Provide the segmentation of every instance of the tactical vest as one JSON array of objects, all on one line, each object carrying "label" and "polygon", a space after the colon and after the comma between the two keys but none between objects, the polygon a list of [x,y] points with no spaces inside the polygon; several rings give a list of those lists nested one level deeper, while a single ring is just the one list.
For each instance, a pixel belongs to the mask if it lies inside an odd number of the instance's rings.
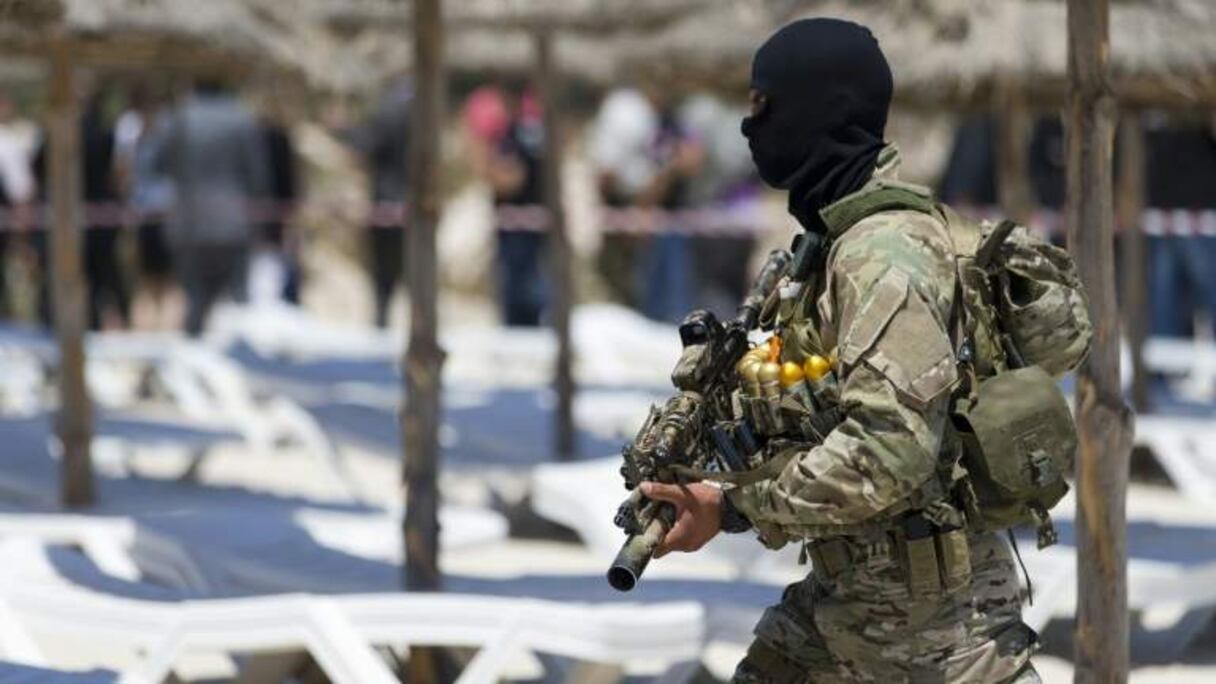
[{"label": "tactical vest", "polygon": [[1076,427],[1056,378],[1080,366],[1088,353],[1093,333],[1085,295],[1070,255],[1008,221],[997,224],[964,219],[920,186],[889,180],[875,180],[871,185],[824,214],[830,225],[851,226],[881,211],[908,210],[930,214],[944,225],[952,248],[956,274],[950,331],[963,381],[952,393],[952,430],[962,446],[955,494],[967,512],[968,526],[979,531],[1001,530],[1027,523],[1037,525],[1040,548],[1057,541],[1047,512],[1069,491],[1064,476],[1071,471],[1077,445]]}]

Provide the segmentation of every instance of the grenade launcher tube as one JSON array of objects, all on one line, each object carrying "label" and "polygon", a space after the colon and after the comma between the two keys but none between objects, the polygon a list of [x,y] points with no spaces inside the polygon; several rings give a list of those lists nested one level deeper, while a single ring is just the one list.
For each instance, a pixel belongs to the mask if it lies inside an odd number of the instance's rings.
[{"label": "grenade launcher tube", "polygon": [[619,591],[626,592],[632,590],[647,566],[657,546],[664,538],[674,523],[675,511],[673,505],[664,503],[642,534],[630,535],[608,570],[607,577],[609,584]]}]

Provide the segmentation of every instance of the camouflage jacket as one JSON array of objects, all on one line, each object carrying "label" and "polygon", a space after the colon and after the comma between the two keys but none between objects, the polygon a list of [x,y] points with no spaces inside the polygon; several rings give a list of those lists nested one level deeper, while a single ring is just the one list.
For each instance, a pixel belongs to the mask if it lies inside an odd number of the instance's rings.
[{"label": "camouflage jacket", "polygon": [[898,153],[892,145],[882,152],[873,179],[864,187],[821,211],[832,242],[818,286],[779,321],[784,360],[835,351],[843,420],[819,446],[801,445],[787,449],[788,462],[778,476],[727,491],[732,504],[755,524],[766,544],[781,545],[774,537],[811,538],[854,533],[861,527],[872,527],[893,514],[919,504],[909,503],[937,478],[945,438],[951,391],[958,379],[953,343],[948,332],[955,282],[952,252],[946,226],[931,214],[909,210],[885,210],[855,222],[857,201],[876,189],[893,184],[928,194],[926,189],[897,181]]}]

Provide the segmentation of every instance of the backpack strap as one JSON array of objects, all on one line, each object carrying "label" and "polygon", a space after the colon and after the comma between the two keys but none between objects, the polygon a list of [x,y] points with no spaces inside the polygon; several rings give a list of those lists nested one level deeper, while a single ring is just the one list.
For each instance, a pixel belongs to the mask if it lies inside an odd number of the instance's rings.
[{"label": "backpack strap", "polygon": [[929,189],[923,186],[899,181],[883,179],[874,179],[860,190],[824,208],[820,213],[831,237],[837,236],[855,224],[870,216],[884,211],[899,210],[911,210],[929,214],[934,213],[937,206]]}]

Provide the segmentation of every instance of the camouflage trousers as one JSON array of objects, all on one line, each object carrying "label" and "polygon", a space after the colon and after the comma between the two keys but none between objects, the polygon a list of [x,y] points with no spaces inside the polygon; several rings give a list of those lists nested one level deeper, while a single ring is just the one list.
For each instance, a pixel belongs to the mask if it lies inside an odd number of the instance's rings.
[{"label": "camouflage trousers", "polygon": [[853,563],[832,578],[815,569],[806,579],[787,587],[780,603],[768,609],[755,629],[756,638],[731,681],[740,684],[784,684],[853,682],[910,683],[1037,684],[1040,680],[1029,662],[1038,638],[1020,619],[1022,593],[1010,545],[998,534],[968,536],[972,568],[971,581],[952,592],[913,597],[897,554],[873,552],[873,544],[857,549]]}]

